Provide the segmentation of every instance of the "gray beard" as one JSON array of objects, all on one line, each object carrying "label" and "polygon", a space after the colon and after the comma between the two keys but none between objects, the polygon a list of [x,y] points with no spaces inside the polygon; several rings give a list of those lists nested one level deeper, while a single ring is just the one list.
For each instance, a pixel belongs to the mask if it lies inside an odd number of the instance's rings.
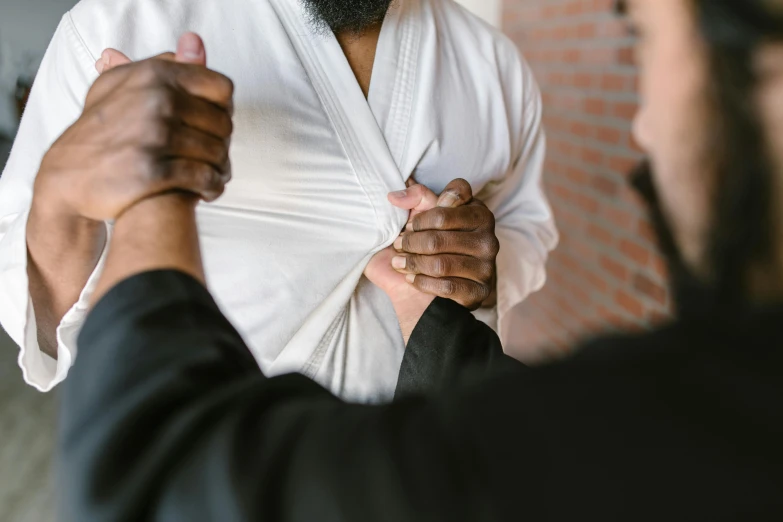
[{"label": "gray beard", "polygon": [[386,14],[393,0],[302,0],[310,15],[310,21],[318,32],[332,31],[336,33],[344,32],[353,33],[360,33],[372,26],[382,23]]}]

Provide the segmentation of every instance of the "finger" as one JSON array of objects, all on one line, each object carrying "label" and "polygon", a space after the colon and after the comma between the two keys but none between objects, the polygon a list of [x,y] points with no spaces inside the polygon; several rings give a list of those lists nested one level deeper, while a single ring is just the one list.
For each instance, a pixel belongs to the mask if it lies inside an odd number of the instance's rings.
[{"label": "finger", "polygon": [[494,230],[495,221],[492,212],[482,203],[478,203],[474,201],[464,206],[453,208],[447,208],[439,207],[417,215],[411,221],[411,230],[416,232],[430,230],[459,231]]},{"label": "finger", "polygon": [[204,99],[229,111],[233,110],[234,83],[224,75],[201,66],[195,66],[191,64],[177,64],[172,70],[171,79],[175,85],[181,88],[193,96]]},{"label": "finger", "polygon": [[416,180],[414,175],[411,175],[406,182],[406,187],[410,188],[411,187],[418,184],[418,183]]},{"label": "finger", "polygon": [[498,239],[493,235],[489,235],[483,232],[428,231],[406,233],[397,238],[394,244],[396,250],[411,254],[431,255],[450,254],[466,255],[487,260],[494,260],[499,249]]},{"label": "finger", "polygon": [[415,211],[422,212],[434,208],[437,202],[437,195],[433,193],[430,189],[423,185],[414,185],[404,190],[389,193],[388,198],[393,205],[404,210]]},{"label": "finger", "polygon": [[229,178],[227,174],[218,170],[211,164],[189,159],[175,158],[161,163],[156,173],[151,194],[163,193],[172,190],[182,190],[196,194],[206,201],[213,201],[222,195],[225,185]]},{"label": "finger", "polygon": [[469,256],[455,255],[443,255],[427,256],[411,254],[397,254],[391,261],[392,267],[399,272],[409,274],[425,275],[437,278],[459,278],[471,280],[482,284],[491,282],[493,274],[493,263]]},{"label": "finger", "polygon": [[188,126],[222,139],[228,139],[233,134],[233,124],[230,110],[225,108],[220,107],[204,99],[191,96],[183,96],[176,101],[179,106],[176,113],[183,123]]},{"label": "finger", "polygon": [[95,63],[95,67],[98,73],[102,74],[114,68],[132,63],[132,60],[120,51],[111,48],[107,48],[102,53],[100,57]]},{"label": "finger", "polygon": [[459,178],[450,182],[443,190],[437,202],[438,207],[452,208],[460,206],[470,202],[473,198],[472,187],[466,180]]},{"label": "finger", "polygon": [[423,275],[418,275],[408,274],[407,281],[420,291],[424,293],[452,300],[471,310],[478,309],[491,293],[487,286],[468,280],[456,278],[435,278]]},{"label": "finger", "polygon": [[179,125],[172,130],[166,144],[158,150],[162,156],[187,159],[210,164],[219,171],[223,171],[228,161],[228,140],[221,139],[197,129],[183,125]]},{"label": "finger", "polygon": [[191,32],[187,32],[181,36],[178,42],[176,56],[177,62],[203,66],[206,67],[207,61],[206,49],[202,39],[198,34]]}]

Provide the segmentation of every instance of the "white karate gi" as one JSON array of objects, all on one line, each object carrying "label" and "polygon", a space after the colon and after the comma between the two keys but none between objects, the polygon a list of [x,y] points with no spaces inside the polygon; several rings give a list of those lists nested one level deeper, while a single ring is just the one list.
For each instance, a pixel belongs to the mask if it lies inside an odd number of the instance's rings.
[{"label": "white karate gi", "polygon": [[452,178],[465,177],[496,214],[501,251],[498,261],[498,315],[501,322],[512,307],[545,283],[544,263],[557,238],[551,212],[540,185],[545,146],[541,126],[541,98],[529,69],[509,40],[451,0],[399,0],[386,17],[380,37],[369,96],[366,100],[335,37],[330,34],[313,34],[300,0],[84,0],[62,19],[42,64],[12,154],[0,182],[0,322],[20,348],[19,362],[27,382],[45,392],[64,379],[77,354],[76,339],[101,267],[100,263],[76,305],[67,313],[57,331],[58,360],[49,359],[38,347],[34,314],[28,290],[25,230],[36,172],[47,148],[80,114],[87,91],[97,76],[93,65],[103,49],[112,46],[139,60],[174,48],[179,34],[191,30],[205,38],[209,66],[235,80],[235,132],[231,149],[234,178],[218,203],[200,205],[197,214],[208,284],[222,309],[243,335],[267,375],[301,371],[347,399],[366,401],[387,400],[393,393],[404,346],[393,309],[385,295],[363,278],[362,271],[373,254],[392,243],[406,222],[406,214],[387,202],[387,192],[401,189],[411,175],[438,193]]}]

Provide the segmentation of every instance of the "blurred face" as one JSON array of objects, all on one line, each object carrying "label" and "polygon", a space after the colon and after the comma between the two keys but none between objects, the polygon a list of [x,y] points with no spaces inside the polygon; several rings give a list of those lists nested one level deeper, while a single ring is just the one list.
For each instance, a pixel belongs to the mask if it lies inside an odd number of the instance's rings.
[{"label": "blurred face", "polygon": [[303,0],[311,14],[313,23],[321,29],[330,29],[336,33],[343,32],[359,33],[371,26],[382,22],[392,0]]},{"label": "blurred face", "polygon": [[662,209],[684,261],[697,273],[703,269],[709,225],[710,204],[712,200],[711,181],[708,106],[705,94],[709,77],[707,54],[698,32],[690,0],[628,0],[625,5],[632,30],[638,35],[635,54],[639,69],[640,107],[635,119],[633,131],[635,139],[648,155],[653,169],[654,181]]}]

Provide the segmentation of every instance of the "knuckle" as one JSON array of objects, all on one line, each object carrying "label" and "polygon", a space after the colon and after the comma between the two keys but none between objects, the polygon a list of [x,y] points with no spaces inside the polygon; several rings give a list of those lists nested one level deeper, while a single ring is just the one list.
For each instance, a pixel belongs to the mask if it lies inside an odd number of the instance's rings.
[{"label": "knuckle", "polygon": [[479,304],[485,301],[490,297],[491,291],[488,285],[481,284],[477,286],[475,292],[476,296],[476,300]]},{"label": "knuckle", "polygon": [[432,276],[437,277],[443,277],[451,273],[451,268],[452,264],[448,257],[442,256],[437,256],[432,259],[431,264],[431,268]]},{"label": "knuckle", "polygon": [[480,241],[480,245],[479,250],[481,257],[487,259],[494,259],[499,252],[500,246],[498,239],[493,234],[492,236],[485,238]]},{"label": "knuckle", "polygon": [[133,163],[137,166],[137,171],[145,181],[162,181],[167,179],[169,175],[169,170],[164,168],[152,155],[144,151],[141,151],[134,155]]},{"label": "knuckle", "polygon": [[427,234],[424,244],[424,250],[428,253],[435,253],[439,252],[443,250],[444,242],[441,235],[436,233]]},{"label": "knuckle", "polygon": [[233,118],[229,114],[224,112],[221,117],[219,124],[224,131],[224,136],[230,137],[233,133],[234,129],[234,125]]},{"label": "knuckle", "polygon": [[200,177],[202,185],[206,190],[210,192],[219,190],[222,184],[220,180],[220,177],[216,170],[204,164],[200,164]]},{"label": "knuckle", "polygon": [[170,118],[174,115],[175,105],[175,97],[172,91],[167,88],[161,86],[152,89],[146,92],[142,93],[142,101],[148,117],[164,119]]},{"label": "knuckle", "polygon": [[448,217],[447,209],[441,208],[437,208],[430,211],[431,213],[431,218],[432,228],[439,229],[444,229],[447,223]]},{"label": "knuckle", "polygon": [[481,280],[486,281],[491,281],[494,275],[494,263],[483,262],[479,264],[478,269],[478,275]]},{"label": "knuckle", "polygon": [[439,287],[440,285],[440,294],[444,296],[449,296],[447,297],[453,296],[457,294],[459,290],[459,285],[453,281],[448,279],[440,280]]},{"label": "knuckle", "polygon": [[235,86],[234,81],[230,78],[224,75],[220,75],[221,80],[223,84],[223,87],[228,97],[233,97],[235,90]]},{"label": "knuckle", "polygon": [[499,254],[501,246],[499,241],[497,237],[493,234],[491,238],[490,247],[490,253],[493,258],[497,256]]},{"label": "knuckle", "polygon": [[142,129],[144,142],[150,146],[156,148],[164,148],[170,145],[173,138],[172,130],[169,125],[164,124],[161,120],[153,120],[143,125],[143,131]]},{"label": "knuckle", "polygon": [[158,82],[161,73],[160,60],[150,59],[137,63],[135,67],[137,69],[134,73],[140,81],[147,84]]}]

